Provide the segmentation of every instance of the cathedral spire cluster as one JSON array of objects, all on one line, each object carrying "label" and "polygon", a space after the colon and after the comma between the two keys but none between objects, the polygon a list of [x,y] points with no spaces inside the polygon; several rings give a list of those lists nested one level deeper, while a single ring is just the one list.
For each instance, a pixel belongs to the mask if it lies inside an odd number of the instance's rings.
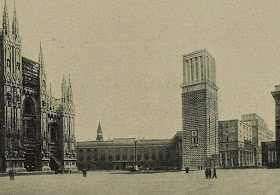
[{"label": "cathedral spire cluster", "polygon": [[16,35],[17,37],[19,34],[18,21],[16,11],[16,7],[14,2],[14,13],[13,17],[12,30],[12,34]]},{"label": "cathedral spire cluster", "polygon": [[3,35],[8,35],[9,33],[9,21],[8,12],[6,0],[5,1],[3,16],[3,25],[2,29],[3,31]]},{"label": "cathedral spire cluster", "polygon": [[[8,11],[6,0],[5,1],[3,15],[2,32],[3,35],[8,36],[9,36],[10,32],[9,20]],[[18,21],[17,16],[15,2],[14,5],[14,9],[12,25],[12,34],[17,37],[18,35],[19,37],[19,32]]]},{"label": "cathedral spire cluster", "polygon": [[43,54],[41,42],[40,41],[40,46],[39,57],[38,61],[40,65],[41,68],[43,68],[44,62]]},{"label": "cathedral spire cluster", "polygon": [[72,102],[73,102],[73,95],[71,81],[71,77],[69,73],[69,77],[68,82],[67,84],[66,81],[64,74],[63,76],[62,85],[62,101],[67,102],[65,101]]}]

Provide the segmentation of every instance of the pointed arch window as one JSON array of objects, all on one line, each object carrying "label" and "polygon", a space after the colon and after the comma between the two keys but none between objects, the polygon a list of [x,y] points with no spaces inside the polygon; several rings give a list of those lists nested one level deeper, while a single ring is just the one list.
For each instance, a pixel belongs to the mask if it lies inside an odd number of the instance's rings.
[{"label": "pointed arch window", "polygon": [[10,68],[10,59],[7,59],[7,67]]},{"label": "pointed arch window", "polygon": [[6,95],[6,99],[8,106],[11,106],[12,102],[12,96],[10,92],[9,91]]}]

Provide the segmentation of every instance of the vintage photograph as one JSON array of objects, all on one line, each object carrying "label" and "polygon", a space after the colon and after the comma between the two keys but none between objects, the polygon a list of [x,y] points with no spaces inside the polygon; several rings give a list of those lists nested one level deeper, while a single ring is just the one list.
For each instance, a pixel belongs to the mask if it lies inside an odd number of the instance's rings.
[{"label": "vintage photograph", "polygon": [[239,194],[280,194],[280,75],[280,2],[275,0],[260,1],[242,0],[234,1],[218,0],[35,0],[0,0],[0,11],[2,18],[0,29],[0,194],[81,194],[120,195]]}]

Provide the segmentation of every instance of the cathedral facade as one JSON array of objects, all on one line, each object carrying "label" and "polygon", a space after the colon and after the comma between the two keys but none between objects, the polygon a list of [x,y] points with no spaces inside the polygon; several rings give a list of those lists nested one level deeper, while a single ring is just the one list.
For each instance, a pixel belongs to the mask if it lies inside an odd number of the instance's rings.
[{"label": "cathedral facade", "polygon": [[3,25],[0,31],[0,131],[0,171],[5,172],[11,169],[18,171],[42,171],[76,169],[76,147],[74,126],[75,112],[70,76],[69,79],[63,78],[61,89],[61,98],[56,98],[52,96],[51,87],[47,91],[46,84],[47,79],[46,76],[43,52],[40,44],[40,49],[38,62],[26,58],[22,56],[22,52],[21,37],[19,32],[18,21],[15,7],[14,10],[12,23],[10,31],[8,10],[5,2],[3,17]]}]

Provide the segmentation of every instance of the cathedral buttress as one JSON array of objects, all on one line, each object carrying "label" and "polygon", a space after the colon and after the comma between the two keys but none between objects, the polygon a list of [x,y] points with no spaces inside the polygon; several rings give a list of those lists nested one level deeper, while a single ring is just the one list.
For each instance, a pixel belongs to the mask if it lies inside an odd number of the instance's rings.
[{"label": "cathedral buttress", "polygon": [[63,135],[64,139],[63,140],[64,144],[63,145],[64,147],[65,165],[71,165],[75,167],[76,165],[71,163],[76,162],[76,151],[75,149],[76,145],[74,133],[74,125],[75,113],[73,101],[73,96],[71,83],[70,74],[69,76],[69,80],[67,85],[66,82],[64,75],[63,77],[62,86],[62,101],[63,109],[62,113],[63,113],[62,117],[63,121],[62,120],[63,126]]},{"label": "cathedral buttress", "polygon": [[46,73],[44,67],[44,62],[43,51],[42,46],[40,41],[40,48],[38,60],[39,64],[39,74],[40,98],[40,124],[41,128],[42,146],[42,161],[43,166],[41,170],[46,171],[50,170],[49,163],[49,146],[48,141],[49,137],[48,128],[48,124],[47,101],[46,80]]}]

